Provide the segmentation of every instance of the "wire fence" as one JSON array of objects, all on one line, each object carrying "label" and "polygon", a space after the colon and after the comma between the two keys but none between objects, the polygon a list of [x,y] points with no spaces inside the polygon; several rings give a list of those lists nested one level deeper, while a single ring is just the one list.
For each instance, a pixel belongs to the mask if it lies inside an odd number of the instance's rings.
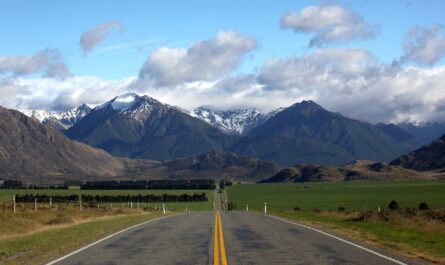
[{"label": "wire fence", "polygon": [[2,215],[10,214],[14,214],[22,212],[32,212],[54,210],[59,210],[63,211],[70,210],[89,211],[93,210],[98,211],[127,210],[131,210],[160,211],[164,212],[171,210],[176,210],[173,208],[167,208],[165,203],[153,203],[137,201],[117,202],[98,202],[92,201],[86,202],[82,202],[82,200],[65,200],[55,197],[47,197],[43,198],[39,197],[31,197],[19,196],[20,200],[16,200],[15,195],[10,202],[3,202],[0,204],[2,208]]}]

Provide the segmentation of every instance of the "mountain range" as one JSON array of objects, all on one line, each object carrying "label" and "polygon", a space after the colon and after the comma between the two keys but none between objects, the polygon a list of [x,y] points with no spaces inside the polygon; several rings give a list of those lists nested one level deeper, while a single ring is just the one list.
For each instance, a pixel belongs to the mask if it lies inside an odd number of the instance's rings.
[{"label": "mountain range", "polygon": [[174,160],[163,163],[156,161],[123,158],[115,157],[100,149],[75,141],[71,140],[59,131],[17,111],[0,107],[0,179],[14,179],[33,184],[42,183],[48,183],[55,184],[70,180],[138,179],[193,178],[217,179],[224,178],[233,180],[254,182],[267,177],[279,171],[281,167],[273,163],[245,157],[235,154],[217,150],[201,155]]},{"label": "mountain range", "polygon": [[[305,101],[263,115],[255,110],[239,110],[219,111],[201,107],[190,111],[162,103],[150,97],[129,93],[113,99],[92,109],[82,106],[70,112],[72,116],[71,123],[65,122],[63,132],[70,138],[105,150],[112,155],[161,161],[166,161],[183,157],[199,155],[218,149],[236,153],[249,157],[272,161],[288,167],[297,163],[314,163],[324,165],[340,165],[356,160],[364,159],[378,161],[389,161],[421,146],[417,138],[395,125],[379,124],[375,125],[348,118],[340,114],[328,111],[312,101]],[[46,124],[60,129],[60,126],[53,126],[50,122],[43,120]]]}]

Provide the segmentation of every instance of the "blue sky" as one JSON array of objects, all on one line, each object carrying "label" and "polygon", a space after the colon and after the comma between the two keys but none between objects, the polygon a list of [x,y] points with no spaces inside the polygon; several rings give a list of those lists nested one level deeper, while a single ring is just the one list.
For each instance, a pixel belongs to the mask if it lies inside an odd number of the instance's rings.
[{"label": "blue sky", "polygon": [[329,109],[355,118],[372,122],[443,121],[445,116],[445,68],[444,64],[445,48],[445,2],[437,0],[423,1],[403,0],[395,1],[310,1],[306,0],[250,1],[245,0],[229,1],[167,0],[161,1],[25,1],[16,0],[0,2],[0,105],[18,109],[66,110],[84,103],[94,106],[128,91],[150,95],[166,103],[186,108],[208,105],[218,109],[241,108],[255,108],[265,112],[306,99],[314,100]]},{"label": "blue sky", "polygon": [[[92,75],[113,79],[136,75],[149,53],[160,46],[186,47],[197,40],[212,38],[219,30],[233,30],[254,37],[258,40],[258,48],[245,61],[238,71],[247,72],[253,71],[269,58],[304,54],[312,51],[307,44],[311,34],[295,34],[290,30],[280,29],[280,19],[283,14],[292,10],[298,11],[307,6],[322,3],[331,3],[324,1],[225,1],[112,1],[76,1],[2,1],[0,12],[0,35],[3,36],[0,45],[0,54],[30,54],[47,47],[59,49],[74,75]],[[443,13],[445,2],[441,1],[339,1],[335,2],[353,10],[363,16],[366,21],[379,26],[380,35],[373,39],[336,46],[365,48],[377,56],[383,62],[390,62],[401,55],[401,41],[408,30],[415,25],[427,26],[436,23],[445,24]],[[78,44],[80,35],[89,28],[102,22],[111,20],[121,21],[125,29],[123,33],[111,32],[110,36],[93,52],[84,57]],[[127,48],[111,49],[127,45]]]}]

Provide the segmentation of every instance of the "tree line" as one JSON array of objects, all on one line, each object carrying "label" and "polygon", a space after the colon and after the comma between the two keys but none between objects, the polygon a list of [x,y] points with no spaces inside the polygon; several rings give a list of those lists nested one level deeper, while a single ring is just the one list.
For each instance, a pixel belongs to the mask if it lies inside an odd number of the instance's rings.
[{"label": "tree line", "polygon": [[214,180],[208,179],[192,179],[188,180],[149,180],[127,181],[116,181],[112,180],[108,181],[99,181],[87,182],[79,187],[84,190],[99,190],[103,189],[108,190],[119,190],[140,189],[144,190],[157,189],[198,189],[203,190],[214,189],[215,185]]},{"label": "tree line", "polygon": [[[81,201],[86,203],[91,202],[101,203],[134,202],[147,202],[145,203],[154,202],[198,202],[209,201],[205,193],[183,194],[168,194],[164,193],[159,195],[152,194],[148,194],[126,195],[81,195]],[[38,202],[49,202],[51,197],[52,202],[79,202],[79,195],[58,195],[36,194],[25,194],[23,195],[15,195],[15,201],[19,203],[34,202],[36,198]]]},{"label": "tree line", "polygon": [[2,185],[0,185],[0,189],[68,189],[69,186],[79,186],[83,190],[133,190],[137,189],[141,190],[160,189],[197,189],[202,190],[215,189],[215,184],[214,180],[208,179],[191,179],[189,180],[148,180],[126,181],[118,181],[114,180],[104,181],[89,181],[84,183],[81,181],[66,181],[64,185],[52,185],[48,186],[28,185],[24,185],[21,181],[13,180],[4,180]]}]

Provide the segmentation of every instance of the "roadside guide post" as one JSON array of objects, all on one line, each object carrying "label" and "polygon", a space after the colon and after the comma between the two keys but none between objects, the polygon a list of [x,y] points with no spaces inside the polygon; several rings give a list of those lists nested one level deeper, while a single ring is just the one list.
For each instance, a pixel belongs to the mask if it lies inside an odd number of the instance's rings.
[{"label": "roadside guide post", "polygon": [[267,202],[265,202],[264,205],[264,214],[267,214]]}]

